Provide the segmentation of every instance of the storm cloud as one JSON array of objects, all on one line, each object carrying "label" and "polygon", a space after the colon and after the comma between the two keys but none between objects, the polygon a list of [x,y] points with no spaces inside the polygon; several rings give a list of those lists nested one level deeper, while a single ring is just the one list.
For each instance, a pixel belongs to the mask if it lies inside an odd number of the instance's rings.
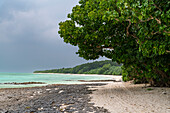
[{"label": "storm cloud", "polygon": [[59,29],[58,23],[67,19],[67,13],[71,13],[72,7],[76,6],[79,0],[1,0],[0,3],[0,72],[32,72],[35,70],[51,69],[55,68],[70,67],[87,62],[87,61],[83,59],[78,57],[75,53],[78,49],[78,47],[75,47],[68,44],[65,44],[58,34],[58,27]]}]

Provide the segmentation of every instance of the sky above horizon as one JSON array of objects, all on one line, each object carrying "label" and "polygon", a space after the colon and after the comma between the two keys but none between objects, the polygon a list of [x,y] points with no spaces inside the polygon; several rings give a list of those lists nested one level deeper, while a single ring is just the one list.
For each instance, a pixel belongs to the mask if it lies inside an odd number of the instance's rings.
[{"label": "sky above horizon", "polygon": [[[79,48],[63,42],[58,33],[59,28],[58,23],[67,19],[67,14],[71,12],[72,8],[77,5],[79,0],[0,0],[0,72],[32,72],[36,70],[52,69],[59,68],[67,67],[71,67],[88,62],[93,62],[91,61],[87,61],[75,54]],[[101,58],[98,60],[103,60],[106,58]]]}]

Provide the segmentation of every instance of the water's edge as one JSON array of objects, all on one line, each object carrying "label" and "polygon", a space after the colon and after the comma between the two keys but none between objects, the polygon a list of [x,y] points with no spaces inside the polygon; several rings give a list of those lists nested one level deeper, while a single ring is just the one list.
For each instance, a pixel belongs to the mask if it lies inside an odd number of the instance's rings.
[{"label": "water's edge", "polygon": [[16,88],[31,87],[44,86],[52,84],[85,84],[92,83],[92,80],[94,83],[109,82],[114,82],[110,80],[120,80],[121,78],[121,76],[106,75],[102,75],[82,74],[70,74],[52,73],[0,73],[0,88]]}]

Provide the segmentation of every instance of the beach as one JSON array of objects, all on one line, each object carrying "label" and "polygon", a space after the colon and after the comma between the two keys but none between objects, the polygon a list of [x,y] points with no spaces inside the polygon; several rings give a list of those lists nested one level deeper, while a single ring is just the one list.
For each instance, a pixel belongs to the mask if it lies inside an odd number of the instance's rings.
[{"label": "beach", "polygon": [[7,89],[0,89],[0,113],[85,113],[90,112],[103,113],[107,113],[108,111],[102,107],[98,107],[94,106],[94,103],[90,103],[90,99],[91,99],[89,95],[93,92],[87,88],[91,87],[89,88],[96,86],[103,85],[105,84],[89,84],[63,85],[59,84],[61,85],[50,85],[42,87],[27,88]]},{"label": "beach", "polygon": [[170,113],[170,88],[152,87],[145,86],[145,84],[135,84],[135,85],[129,82],[117,82],[113,83],[110,83],[106,85],[102,86],[100,86],[91,89],[95,90],[91,96],[92,99],[91,102],[96,104],[94,106],[103,107],[112,113]]},{"label": "beach", "polygon": [[142,84],[138,85],[134,85],[128,82],[127,83],[123,82],[114,82],[110,83],[105,83],[81,84],[77,84],[67,85],[61,84],[51,85],[40,87],[26,88],[0,89],[0,113],[29,113],[169,113],[170,109],[170,98],[169,96],[170,92],[170,88],[144,87],[146,85]]}]

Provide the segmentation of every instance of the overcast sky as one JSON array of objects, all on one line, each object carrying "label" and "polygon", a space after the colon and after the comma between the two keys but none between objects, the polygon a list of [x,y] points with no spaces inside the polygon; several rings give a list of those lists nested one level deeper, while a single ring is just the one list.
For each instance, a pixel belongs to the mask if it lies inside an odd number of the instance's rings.
[{"label": "overcast sky", "polygon": [[62,39],[58,36],[58,23],[67,19],[67,13],[71,13],[72,7],[78,4],[78,0],[0,0],[0,72],[32,72],[35,70],[39,70],[59,68],[66,67],[72,67],[83,63],[90,62],[79,57],[75,53],[79,48],[64,43]]}]

